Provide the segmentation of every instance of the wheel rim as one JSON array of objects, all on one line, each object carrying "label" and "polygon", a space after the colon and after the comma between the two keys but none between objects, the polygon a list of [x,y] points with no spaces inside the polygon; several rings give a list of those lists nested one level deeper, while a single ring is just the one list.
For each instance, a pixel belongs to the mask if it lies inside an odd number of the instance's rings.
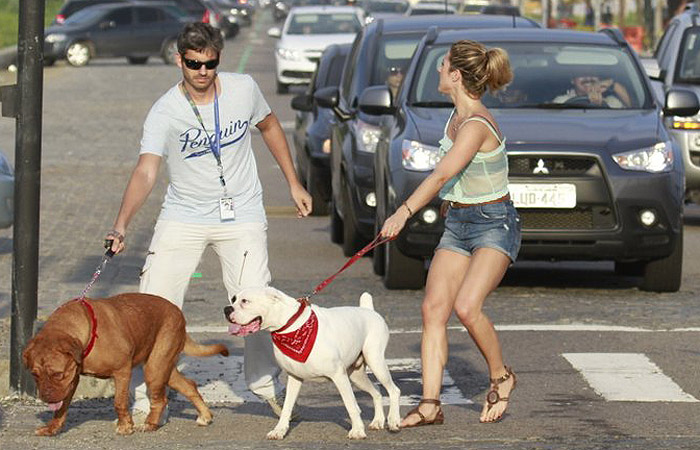
[{"label": "wheel rim", "polygon": [[70,46],[67,51],[66,58],[71,65],[78,66],[86,65],[90,58],[90,54],[89,49],[85,44],[77,43]]}]

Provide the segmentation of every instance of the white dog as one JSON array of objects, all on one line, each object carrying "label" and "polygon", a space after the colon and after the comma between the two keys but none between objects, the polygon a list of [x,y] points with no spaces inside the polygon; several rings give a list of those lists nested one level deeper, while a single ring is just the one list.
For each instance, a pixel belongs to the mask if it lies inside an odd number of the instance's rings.
[{"label": "white dog", "polygon": [[270,329],[273,340],[275,357],[278,363],[288,374],[286,396],[279,420],[275,428],[267,435],[268,439],[283,439],[288,430],[292,410],[304,380],[323,378],[332,380],[338,389],[351,419],[351,429],[347,436],[352,439],[362,439],[366,436],[358,405],[350,382],[371,395],[375,410],[370,429],[383,429],[385,424],[382,395],[369,379],[366,370],[366,364],[388,392],[390,403],[388,417],[388,426],[391,431],[398,431],[400,422],[399,402],[400,390],[394,383],[385,360],[385,351],[389,337],[388,327],[381,315],[374,311],[371,294],[363,293],[360,299],[360,307],[345,307],[325,308],[292,298],[272,287],[245,288],[232,299],[232,306],[227,306],[224,311],[230,324],[229,333],[238,336],[244,336],[262,329]]}]

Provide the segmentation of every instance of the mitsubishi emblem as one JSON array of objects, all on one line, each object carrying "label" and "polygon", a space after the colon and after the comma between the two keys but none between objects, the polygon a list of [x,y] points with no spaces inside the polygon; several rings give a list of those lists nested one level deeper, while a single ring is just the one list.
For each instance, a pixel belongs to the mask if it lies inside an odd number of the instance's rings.
[{"label": "mitsubishi emblem", "polygon": [[543,159],[539,159],[537,163],[537,165],[533,170],[533,174],[539,174],[548,175],[549,171],[545,165],[545,163]]}]

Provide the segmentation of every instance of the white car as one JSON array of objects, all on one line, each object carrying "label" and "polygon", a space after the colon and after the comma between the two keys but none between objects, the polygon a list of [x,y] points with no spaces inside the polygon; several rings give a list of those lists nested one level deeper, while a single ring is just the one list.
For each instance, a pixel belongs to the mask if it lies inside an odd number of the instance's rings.
[{"label": "white car", "polygon": [[290,84],[308,84],[324,49],[331,44],[341,44],[352,43],[357,33],[362,27],[365,22],[365,15],[362,9],[349,6],[310,6],[292,8],[281,30],[277,26],[268,30],[268,36],[280,38],[276,45],[275,57],[276,65],[277,93],[286,93]]}]

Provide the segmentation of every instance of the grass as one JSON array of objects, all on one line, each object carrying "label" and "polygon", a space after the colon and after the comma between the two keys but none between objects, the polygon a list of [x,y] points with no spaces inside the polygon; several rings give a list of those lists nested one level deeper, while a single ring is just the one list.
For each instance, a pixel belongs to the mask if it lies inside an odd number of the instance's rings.
[{"label": "grass", "polygon": [[[42,1],[44,0],[0,0],[0,48],[17,44],[19,21],[19,2]],[[63,3],[63,0],[45,0],[45,26],[49,24]]]}]

